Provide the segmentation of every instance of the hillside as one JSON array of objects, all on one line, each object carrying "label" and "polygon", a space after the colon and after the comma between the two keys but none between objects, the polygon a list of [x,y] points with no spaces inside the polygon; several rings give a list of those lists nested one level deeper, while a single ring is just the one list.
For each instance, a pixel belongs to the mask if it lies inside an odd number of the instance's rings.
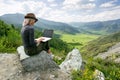
[{"label": "hillside", "polygon": [[118,33],[111,34],[107,36],[101,37],[98,38],[92,41],[91,41],[81,49],[83,54],[84,55],[91,56],[95,56],[99,53],[101,53],[107,51],[109,47],[113,46],[114,45],[119,42],[120,42],[120,32],[116,32]]},{"label": "hillside", "polygon": [[120,19],[118,19],[116,20],[103,21],[89,22],[74,22],[70,23],[71,25],[77,28],[81,31],[83,32],[84,29],[84,32],[91,33],[101,34],[105,33],[103,34],[108,33],[113,33],[117,31],[120,31]]},{"label": "hillside", "polygon": [[[67,33],[74,34],[79,32],[79,31],[68,24],[64,23],[51,21],[39,18],[38,17],[38,21],[35,25],[36,27],[44,29],[51,29],[61,31]],[[0,19],[10,24],[13,24],[17,26],[21,26],[22,22],[23,22],[24,16],[25,15],[17,13],[15,14],[6,14],[2,16],[0,16]]]},{"label": "hillside", "polygon": [[5,22],[0,20],[0,52],[12,52],[16,51],[16,49],[21,43],[20,33],[18,32],[14,25],[10,25],[5,23]]},{"label": "hillside", "polygon": [[95,57],[95,59],[98,58],[105,60],[111,61],[109,60],[111,60],[116,63],[120,63],[120,43],[117,43],[117,44],[109,48],[106,52],[100,53]]}]

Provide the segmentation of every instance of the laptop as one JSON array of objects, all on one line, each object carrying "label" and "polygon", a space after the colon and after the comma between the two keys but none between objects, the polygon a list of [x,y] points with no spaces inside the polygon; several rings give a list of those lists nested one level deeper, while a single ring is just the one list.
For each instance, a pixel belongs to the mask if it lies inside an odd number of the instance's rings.
[{"label": "laptop", "polygon": [[48,41],[52,39],[53,31],[54,30],[51,30],[45,29],[42,36],[42,37],[45,39],[41,41],[44,42]]}]

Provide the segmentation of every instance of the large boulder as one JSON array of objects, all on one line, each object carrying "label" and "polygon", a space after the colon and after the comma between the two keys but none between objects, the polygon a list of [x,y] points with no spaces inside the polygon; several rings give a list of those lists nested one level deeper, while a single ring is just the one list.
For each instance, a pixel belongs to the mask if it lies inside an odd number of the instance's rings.
[{"label": "large boulder", "polygon": [[65,60],[59,65],[62,70],[68,73],[71,73],[72,70],[80,70],[82,63],[82,58],[78,49],[74,49],[70,52],[69,52]]},{"label": "large boulder", "polygon": [[[45,51],[43,51],[36,55],[30,57],[30,56],[25,55],[24,49],[21,45],[20,48],[19,46],[17,50],[20,56],[22,67],[23,65],[24,70],[29,71],[39,71],[37,70],[42,71],[43,71],[55,69],[59,69],[59,66],[54,62],[49,54]],[[24,58],[25,59],[22,58],[23,56]],[[20,53],[21,52],[23,53]]]}]

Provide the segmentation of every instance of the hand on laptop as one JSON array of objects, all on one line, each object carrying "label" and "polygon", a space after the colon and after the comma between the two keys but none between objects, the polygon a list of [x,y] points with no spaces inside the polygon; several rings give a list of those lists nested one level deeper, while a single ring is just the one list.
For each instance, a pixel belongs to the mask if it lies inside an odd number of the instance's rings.
[{"label": "hand on laptop", "polygon": [[42,42],[40,41],[44,40],[44,37],[40,37],[36,39],[35,39],[37,43]]}]

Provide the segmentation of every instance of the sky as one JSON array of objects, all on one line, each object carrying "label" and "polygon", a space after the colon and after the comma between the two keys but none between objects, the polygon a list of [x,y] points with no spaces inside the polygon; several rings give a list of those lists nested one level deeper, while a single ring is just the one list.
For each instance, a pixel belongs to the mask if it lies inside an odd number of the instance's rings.
[{"label": "sky", "polygon": [[25,15],[26,14],[31,12],[35,14],[36,16],[36,17],[45,19],[60,22],[68,22],[66,23],[73,22],[83,22],[100,21],[105,21],[109,20],[120,19],[120,0],[0,0],[0,16],[4,15],[5,14],[11,14],[20,13]]}]

